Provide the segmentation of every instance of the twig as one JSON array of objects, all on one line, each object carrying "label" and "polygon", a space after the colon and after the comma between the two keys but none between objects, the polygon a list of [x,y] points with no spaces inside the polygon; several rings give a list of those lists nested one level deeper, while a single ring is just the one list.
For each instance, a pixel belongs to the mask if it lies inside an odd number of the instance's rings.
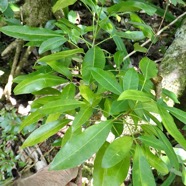
[{"label": "twig", "polygon": [[[171,23],[164,27],[156,33],[156,36],[159,36],[160,34],[171,26],[175,24],[178,20],[186,15],[186,12],[185,12],[179,16],[173,21]],[[132,52],[128,54],[128,55],[123,58],[123,62],[125,60],[137,52],[138,51],[132,51]],[[152,41],[150,40],[152,39],[149,39],[146,41],[142,44],[141,43],[141,47],[143,47]]]}]

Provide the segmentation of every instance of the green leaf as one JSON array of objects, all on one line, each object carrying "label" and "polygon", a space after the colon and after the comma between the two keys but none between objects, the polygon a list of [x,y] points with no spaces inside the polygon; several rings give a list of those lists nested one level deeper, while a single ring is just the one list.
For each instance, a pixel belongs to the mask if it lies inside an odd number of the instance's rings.
[{"label": "green leaf", "polygon": [[146,3],[145,3],[138,1],[128,1],[124,2],[120,2],[108,8],[108,13],[111,14],[117,13],[120,12],[124,13],[125,12],[134,12],[140,10],[140,9],[144,11],[149,15],[151,16],[156,12],[156,8],[155,8],[151,6]]},{"label": "green leaf", "polygon": [[1,0],[0,3],[0,11],[3,12],[8,8],[8,0]]},{"label": "green leaf", "polygon": [[157,76],[157,72],[158,72],[155,62],[154,62],[148,58],[147,57],[143,57],[145,58],[142,58],[139,64],[139,67],[145,77],[145,79],[149,79],[154,77]]},{"label": "green leaf", "polygon": [[45,114],[40,113],[38,109],[37,111],[36,111],[32,113],[24,119],[22,123],[21,122],[20,131],[25,127],[34,123],[38,122],[38,120],[42,118],[44,115]]},{"label": "green leaf", "polygon": [[81,96],[86,100],[92,105],[93,101],[95,97],[93,92],[92,91],[89,87],[89,86],[84,85],[80,85],[79,88]]},{"label": "green leaf", "polygon": [[117,67],[120,68],[120,66],[123,62],[123,57],[124,59],[125,53],[122,51],[117,51],[114,55],[114,61]]},{"label": "green leaf", "polygon": [[58,0],[53,7],[53,9],[52,7],[54,14],[57,10],[61,10],[69,6],[70,5],[74,4],[77,0]]},{"label": "green leaf", "polygon": [[105,56],[103,50],[96,46],[94,47],[89,49],[85,55],[82,66],[82,74],[83,80],[88,81],[88,83],[91,77],[91,67],[95,67],[103,69],[105,66],[105,61],[106,63]]},{"label": "green leaf", "polygon": [[114,76],[110,73],[101,69],[97,68],[93,68],[92,73],[92,74],[94,78],[101,86],[107,90],[108,90],[118,95],[120,95],[122,91],[122,88],[121,87]]},{"label": "green leaf", "polygon": [[105,141],[109,133],[112,126],[112,121],[105,121],[95,125],[94,125],[85,130],[84,132],[79,135],[73,136],[71,138],[60,151],[59,151],[50,165],[50,169],[58,170],[63,169],[74,167],[80,164],[89,158],[95,153],[96,153],[103,144]]},{"label": "green leaf", "polygon": [[128,106],[128,101],[126,100],[122,101],[118,101],[116,100],[112,102],[110,113],[111,115],[115,115],[121,113],[119,112],[124,112],[128,110],[129,108],[130,110],[129,104]]},{"label": "green leaf", "polygon": [[49,114],[59,112],[61,113],[76,109],[77,108],[85,104],[84,102],[81,102],[74,99],[66,99],[65,101],[63,97],[62,99],[56,100],[58,101],[54,100],[56,101],[51,101],[43,106],[40,110],[40,112],[44,113],[45,114]]},{"label": "green leaf", "polygon": [[183,136],[178,129],[175,123],[174,122],[173,118],[171,116],[167,111],[162,105],[158,104],[159,113],[162,119],[163,124],[166,129],[171,136],[184,148],[186,149],[186,141]]},{"label": "green leaf", "polygon": [[26,94],[38,91],[44,88],[53,86],[61,84],[66,82],[66,80],[60,77],[54,75],[46,74],[39,74],[32,77],[28,77],[17,85],[14,90],[14,92],[16,95],[19,94]]},{"label": "green leaf", "polygon": [[112,132],[115,136],[116,139],[118,137],[122,134],[124,126],[122,122],[115,122],[115,124],[114,122],[111,130]]},{"label": "green leaf", "polygon": [[43,125],[31,133],[29,136],[24,142],[22,146],[22,148],[29,147],[27,146],[32,146],[38,143],[42,142],[48,138],[56,133],[63,127],[68,123],[71,121],[67,119],[65,119],[61,121],[60,120],[47,123]]},{"label": "green leaf", "polygon": [[136,90],[138,89],[139,81],[138,73],[132,68],[128,70],[127,71],[124,76],[123,79],[123,90],[126,90],[131,89]]},{"label": "green leaf", "polygon": [[64,62],[58,61],[51,61],[46,63],[48,64],[48,65],[57,72],[65,76],[71,80],[72,79],[72,75],[68,67],[67,67],[62,63]]},{"label": "green leaf", "polygon": [[125,91],[119,96],[118,101],[127,99],[132,100],[144,102],[149,102],[154,103],[153,97],[151,95],[141,91],[135,90],[127,90]]},{"label": "green leaf", "polygon": [[102,158],[105,152],[105,151],[109,144],[110,143],[106,142],[105,143],[101,148],[96,155],[96,158],[94,162],[93,181],[93,185],[96,186],[106,186],[110,185],[114,186],[118,186],[122,184],[126,177],[129,169],[130,163],[130,156],[128,156],[119,163],[113,167],[109,168],[110,169],[105,169],[101,167]]},{"label": "green leaf", "polygon": [[72,131],[74,131],[78,129],[80,127],[90,118],[93,113],[93,109],[88,105],[87,105],[83,107],[82,106],[80,112],[77,114],[72,124]]},{"label": "green leaf", "polygon": [[53,50],[59,47],[64,44],[67,40],[67,39],[61,36],[62,37],[55,37],[48,39],[42,43],[40,47],[39,48],[39,54],[41,54],[49,50]]},{"label": "green leaf", "polygon": [[139,43],[135,43],[134,46],[134,50],[137,51],[145,53],[149,52],[148,51],[148,49],[144,47],[142,47]]},{"label": "green leaf", "polygon": [[72,83],[69,84],[63,88],[62,92],[60,96],[62,98],[65,100],[66,99],[73,99],[75,96],[76,89],[74,84]]},{"label": "green leaf", "polygon": [[50,38],[57,37],[59,37],[62,36],[58,33],[54,31],[44,28],[37,28],[26,26],[7,26],[0,28],[0,31],[9,36],[25,40],[26,41],[44,41]]},{"label": "green leaf", "polygon": [[133,186],[145,186],[143,185],[150,186],[156,186],[153,174],[152,173],[151,169],[149,165],[141,148],[139,145],[136,145],[135,154],[134,153],[133,168],[132,172],[133,182]]},{"label": "green leaf", "polygon": [[167,110],[171,112],[170,113],[174,116],[179,120],[185,124],[186,124],[186,112],[181,110],[177,108],[171,107],[166,107]]},{"label": "green leaf", "polygon": [[132,137],[126,136],[122,137],[121,137],[113,141],[108,147],[103,157],[102,163],[102,167],[105,168],[109,168],[117,164],[125,158],[129,153],[131,149],[133,142],[133,141]]},{"label": "green leaf", "polygon": [[48,62],[62,59],[67,57],[72,56],[78,53],[84,53],[83,49],[79,48],[76,49],[68,50],[52,54],[51,54],[47,56],[45,56],[39,59],[38,61],[43,62]]},{"label": "green leaf", "polygon": [[125,32],[116,32],[116,34],[120,37],[128,39],[135,41],[141,40],[146,38],[145,37],[142,31],[127,31]]},{"label": "green leaf", "polygon": [[176,95],[172,92],[168,90],[163,88],[162,91],[162,93],[166,96],[167,96],[174,101],[174,102],[179,104],[180,103]]},{"label": "green leaf", "polygon": [[158,156],[153,154],[149,149],[150,148],[146,148],[144,151],[146,157],[150,165],[155,168],[158,172],[164,175],[168,174],[169,172],[169,170],[167,166]]}]

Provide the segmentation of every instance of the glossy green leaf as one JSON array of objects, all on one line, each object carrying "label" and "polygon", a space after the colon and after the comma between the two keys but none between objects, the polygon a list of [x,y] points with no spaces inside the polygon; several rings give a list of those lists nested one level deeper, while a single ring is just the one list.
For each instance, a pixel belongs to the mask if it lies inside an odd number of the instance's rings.
[{"label": "glossy green leaf", "polygon": [[43,106],[40,110],[40,112],[44,113],[45,114],[49,114],[59,112],[61,113],[76,109],[77,108],[84,105],[86,103],[78,101],[74,99],[66,99],[65,101],[63,97],[62,99],[56,100],[58,101],[54,100],[56,101],[51,101]]},{"label": "glossy green leaf", "polygon": [[48,138],[56,133],[63,127],[68,123],[71,121],[67,119],[65,119],[61,121],[60,120],[47,123],[43,125],[31,133],[29,136],[24,142],[22,146],[22,148],[29,147],[27,146],[32,146],[38,143],[42,142]]},{"label": "glossy green leaf", "polygon": [[62,37],[55,37],[48,39],[42,43],[40,47],[39,48],[39,54],[41,54],[49,50],[53,50],[59,47],[64,44],[67,40],[67,39],[61,36]]},{"label": "glossy green leaf", "polygon": [[158,72],[155,62],[154,62],[148,58],[146,57],[142,58],[142,59],[139,64],[139,67],[145,77],[145,79],[149,79],[154,77],[157,76],[157,72]]},{"label": "glossy green leaf", "polygon": [[155,168],[158,172],[164,175],[168,174],[169,172],[169,170],[167,166],[163,161],[164,160],[161,160],[158,156],[154,154],[147,148],[144,150],[144,153],[150,165]]},{"label": "glossy green leaf", "polygon": [[139,81],[138,73],[132,68],[128,70],[127,71],[124,76],[123,79],[123,90],[126,90],[131,89],[136,90],[138,89]]},{"label": "glossy green leaf", "polygon": [[115,122],[115,124],[114,122],[111,130],[112,132],[115,136],[116,139],[118,137],[123,133],[124,125],[122,122]]},{"label": "glossy green leaf", "polygon": [[49,87],[61,84],[66,82],[66,80],[60,77],[54,75],[46,74],[39,74],[32,77],[28,77],[17,85],[14,90],[14,92],[16,95],[19,94],[25,94],[35,92],[47,87]]},{"label": "glossy green leaf", "polygon": [[112,126],[112,121],[105,121],[95,125],[94,125],[85,130],[84,132],[79,135],[73,136],[71,138],[60,151],[59,151],[50,165],[50,169],[58,170],[63,169],[74,167],[80,164],[89,158],[95,153],[96,153],[103,144],[105,141],[109,133]]},{"label": "glossy green leaf", "polygon": [[174,102],[179,104],[180,103],[176,95],[172,92],[168,90],[163,88],[162,91],[162,93],[166,96],[167,96],[174,101]]},{"label": "glossy green leaf", "polygon": [[101,69],[95,68],[92,70],[92,74],[94,78],[101,86],[107,90],[108,90],[118,95],[121,94],[122,90],[121,86],[119,84],[114,76],[108,72]]},{"label": "glossy green leaf", "polygon": [[120,12],[124,13],[125,12],[134,12],[140,10],[140,9],[144,11],[149,15],[153,15],[156,11],[156,8],[155,8],[151,6],[146,3],[145,3],[138,1],[126,1],[124,2],[122,1],[108,8],[108,13],[111,14]]},{"label": "glossy green leaf", "polygon": [[26,26],[5,26],[0,28],[0,31],[9,36],[25,40],[26,41],[44,41],[50,38],[56,37],[60,37],[61,35],[58,33],[54,31],[44,28],[37,28]]},{"label": "glossy green leaf", "polygon": [[87,105],[83,107],[82,106],[80,112],[76,115],[74,120],[72,124],[72,130],[74,131],[78,129],[80,127],[90,118],[93,113],[93,109],[88,105]]},{"label": "glossy green leaf", "polygon": [[162,105],[158,104],[159,113],[162,119],[163,124],[165,128],[168,132],[182,147],[186,149],[186,141],[185,139],[178,129],[175,123],[174,122],[173,118],[171,116],[167,111]]},{"label": "glossy green leaf", "polygon": [[102,163],[102,167],[105,168],[109,168],[117,164],[126,157],[129,153],[131,149],[133,142],[133,141],[132,137],[126,136],[122,137],[121,137],[113,141],[108,147],[103,157]]},{"label": "glossy green leaf", "polygon": [[45,56],[39,59],[38,61],[44,62],[48,62],[62,59],[67,57],[72,56],[78,53],[82,53],[84,52],[83,49],[79,48],[75,49],[69,50],[67,50],[60,52],[48,55],[49,56]]},{"label": "glossy green leaf", "polygon": [[186,124],[186,112],[174,107],[166,107],[168,111],[170,111],[171,114],[179,120],[185,124]]},{"label": "glossy green leaf", "polygon": [[65,76],[70,79],[72,79],[72,75],[68,67],[65,66],[62,62],[58,61],[51,61],[46,63],[48,64],[48,65],[57,72]]},{"label": "glossy green leaf", "polygon": [[154,101],[152,96],[151,95],[141,91],[135,90],[128,90],[124,91],[119,97],[118,100],[123,100],[127,99],[132,100],[144,102],[151,102],[153,103]]},{"label": "glossy green leaf", "polygon": [[152,171],[150,167],[142,150],[140,146],[138,145],[136,145],[136,147],[133,162],[132,176],[133,186],[145,186],[143,185],[150,186],[156,186],[156,185]]},{"label": "glossy green leaf", "polygon": [[58,0],[53,7],[53,12],[56,12],[57,10],[61,10],[69,6],[70,5],[74,4],[77,0]]},{"label": "glossy green leaf", "polygon": [[72,83],[69,84],[63,88],[62,92],[60,96],[62,98],[65,100],[66,99],[73,99],[75,96],[76,89],[74,84]]},{"label": "glossy green leaf", "polygon": [[22,123],[21,122],[20,131],[25,127],[34,123],[38,122],[39,120],[40,119],[45,115],[43,114],[38,110],[32,113],[24,119]]},{"label": "glossy green leaf", "polygon": [[58,95],[61,93],[56,89],[51,87],[48,87],[44,88],[38,91],[32,93],[32,94],[37,95]]},{"label": "glossy green leaf", "polygon": [[91,77],[91,67],[95,67],[103,69],[105,65],[106,59],[105,61],[105,56],[103,50],[96,46],[94,47],[89,49],[85,55],[82,66],[82,76],[84,80],[89,82],[89,81]]},{"label": "glossy green leaf", "polygon": [[114,186],[118,186],[122,184],[126,177],[129,169],[130,163],[130,156],[128,156],[119,163],[117,164],[113,167],[106,169],[102,168],[101,166],[102,158],[104,154],[106,149],[108,146],[108,142],[106,142],[101,148],[96,155],[96,158],[94,162],[93,181],[93,185],[96,186],[106,186],[110,185]]},{"label": "glossy green leaf", "polygon": [[3,12],[8,8],[8,0],[1,0],[0,3],[0,11]]}]

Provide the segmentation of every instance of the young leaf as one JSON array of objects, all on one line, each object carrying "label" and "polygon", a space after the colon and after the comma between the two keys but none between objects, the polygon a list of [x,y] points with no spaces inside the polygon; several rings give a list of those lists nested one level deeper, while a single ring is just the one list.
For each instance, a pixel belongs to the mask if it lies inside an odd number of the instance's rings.
[{"label": "young leaf", "polygon": [[55,37],[48,39],[42,43],[40,47],[39,48],[39,54],[41,54],[49,50],[53,50],[59,47],[64,44],[67,40],[67,39],[61,36],[62,37]]},{"label": "young leaf", "polygon": [[80,164],[90,157],[99,150],[100,147],[102,146],[106,139],[109,133],[112,126],[112,121],[105,121],[95,125],[94,125],[85,130],[84,132],[79,135],[73,136],[71,138],[60,151],[59,151],[50,165],[50,169],[58,170],[63,169],[71,168],[76,166]]},{"label": "young leaf", "polygon": [[93,68],[92,73],[92,74],[94,78],[101,86],[107,90],[108,90],[118,95],[120,95],[122,91],[122,89],[118,82],[117,81],[113,76],[113,75],[108,72],[98,68]]},{"label": "young leaf", "polygon": [[91,116],[93,113],[93,109],[88,105],[87,105],[83,107],[82,106],[80,112],[77,114],[72,124],[72,131],[74,131],[81,127]]},{"label": "young leaf", "polygon": [[142,150],[140,146],[138,145],[136,145],[135,154],[134,153],[133,168],[132,172],[133,182],[133,186],[142,186],[146,185],[151,186],[156,186],[153,174],[152,173],[151,169]]},{"label": "young leaf", "polygon": [[73,110],[85,104],[84,102],[81,102],[74,99],[66,99],[65,101],[63,97],[62,99],[56,100],[58,101],[54,100],[56,101],[51,101],[45,105],[40,109],[40,112],[44,114],[49,114],[58,112],[62,113],[68,111]]},{"label": "young leaf", "polygon": [[42,142],[48,138],[56,133],[63,127],[68,123],[71,121],[67,119],[65,119],[61,121],[60,120],[51,122],[49,123],[47,123],[43,125],[39,128],[32,132],[29,136],[24,142],[22,146],[22,148],[29,147],[27,146],[32,146],[38,143]]},{"label": "young leaf", "polygon": [[138,88],[139,80],[138,73],[132,68],[128,70],[127,71],[125,74],[123,78],[123,90],[134,89],[132,90],[137,90]]},{"label": "young leaf", "polygon": [[56,37],[60,37],[61,35],[58,33],[54,31],[44,28],[37,28],[26,26],[5,26],[0,28],[0,31],[7,35],[12,37],[19,38],[26,41],[44,41],[50,38]]},{"label": "young leaf", "polygon": [[119,138],[112,142],[108,147],[103,157],[102,163],[102,167],[104,168],[108,168],[112,167],[117,164],[126,157],[129,153],[131,149],[133,142],[133,141],[132,137],[126,136]]},{"label": "young leaf", "polygon": [[105,152],[105,151],[109,144],[110,143],[106,142],[105,143],[101,148],[96,155],[96,158],[94,163],[93,180],[93,185],[96,186],[106,186],[110,185],[114,186],[118,186],[122,184],[127,175],[130,164],[130,156],[128,156],[119,163],[117,164],[113,167],[106,169],[102,168],[101,166],[102,158]]},{"label": "young leaf", "polygon": [[139,64],[139,67],[145,77],[145,80],[149,79],[153,77],[157,76],[157,72],[158,72],[155,62],[154,62],[148,58],[146,57],[142,58],[142,59]]},{"label": "young leaf", "polygon": [[132,100],[144,102],[149,102],[153,103],[154,102],[153,97],[152,95],[151,97],[151,95],[141,91],[135,90],[127,90],[125,91],[119,96],[118,101],[121,100],[129,99]]},{"label": "young leaf", "polygon": [[160,115],[162,119],[163,124],[166,129],[171,136],[184,148],[186,149],[186,141],[183,136],[178,129],[175,123],[174,122],[173,118],[171,116],[167,111],[162,105],[158,104],[158,107]]},{"label": "young leaf", "polygon": [[32,77],[28,77],[17,85],[14,90],[14,92],[16,95],[19,94],[26,94],[38,91],[44,88],[53,86],[61,84],[66,82],[66,80],[60,77],[54,75],[46,74],[39,74]]},{"label": "young leaf", "polygon": [[45,56],[39,59],[38,61],[43,62],[48,62],[62,59],[67,57],[72,56],[78,53],[82,53],[84,52],[83,49],[79,48],[75,49],[69,50],[67,50],[60,52],[48,55],[49,56]]}]

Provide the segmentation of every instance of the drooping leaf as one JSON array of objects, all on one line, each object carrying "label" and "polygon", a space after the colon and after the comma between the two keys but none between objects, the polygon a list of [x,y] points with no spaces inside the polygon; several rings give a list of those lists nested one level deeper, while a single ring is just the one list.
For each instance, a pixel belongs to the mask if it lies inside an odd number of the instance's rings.
[{"label": "drooping leaf", "polygon": [[124,76],[123,79],[123,90],[126,90],[131,89],[136,90],[138,89],[139,81],[138,73],[132,68],[128,70],[127,71]]},{"label": "drooping leaf", "polygon": [[137,11],[141,9],[147,13],[148,15],[152,15],[156,12],[156,8],[155,8],[151,6],[146,3],[145,3],[138,1],[126,1],[124,2],[122,1],[108,8],[108,13],[111,14],[120,12],[124,13],[125,12],[133,12]]},{"label": "drooping leaf", "polygon": [[64,44],[67,40],[67,39],[61,36],[62,37],[55,37],[48,39],[43,42],[39,48],[39,54],[41,54],[49,50],[53,50],[59,47]]},{"label": "drooping leaf", "polygon": [[131,149],[133,142],[133,141],[132,137],[126,136],[119,138],[113,141],[108,147],[103,157],[102,163],[102,167],[104,168],[108,168],[112,167],[117,164],[125,158],[129,153]]},{"label": "drooping leaf", "polygon": [[54,31],[44,28],[38,28],[26,26],[5,26],[0,28],[0,31],[9,36],[25,40],[26,41],[44,41],[50,38],[56,37],[60,37],[61,35],[58,33]]},{"label": "drooping leaf", "polygon": [[53,10],[54,14],[57,10],[61,10],[69,6],[70,5],[74,4],[77,0],[58,0],[53,7]]},{"label": "drooping leaf", "polygon": [[64,83],[66,82],[66,80],[60,77],[54,75],[46,74],[42,73],[44,74],[40,74],[33,76],[35,77],[28,77],[17,85],[14,90],[14,92],[16,95],[19,94],[25,94],[35,92],[47,87],[49,87]]},{"label": "drooping leaf", "polygon": [[80,135],[72,136],[70,140],[66,143],[64,147],[59,151],[50,165],[50,169],[58,170],[61,169],[65,169],[77,166],[87,159],[91,157],[94,153],[96,153],[103,144],[105,142],[106,138],[108,135],[112,126],[112,121],[105,121],[93,126],[92,126],[87,129],[82,133]]},{"label": "drooping leaf", "polygon": [[154,77],[157,76],[157,72],[158,72],[155,62],[154,62],[148,58],[147,57],[143,57],[145,58],[142,58],[139,64],[139,67],[145,77],[145,79],[149,79]]},{"label": "drooping leaf", "polygon": [[107,90],[108,90],[118,95],[122,92],[122,88],[121,87],[114,76],[108,72],[98,68],[94,68],[93,70],[92,68],[92,74],[94,78],[101,86]]},{"label": "drooping leaf", "polygon": [[179,104],[180,103],[176,95],[172,92],[168,90],[163,88],[162,91],[163,94],[167,96],[174,101],[174,102]]},{"label": "drooping leaf", "polygon": [[43,106],[40,110],[40,112],[44,113],[45,114],[49,114],[58,112],[62,113],[68,111],[73,110],[79,107],[84,105],[86,103],[78,101],[74,99],[68,99],[64,100],[64,98],[61,99],[56,100],[58,101],[54,100],[56,101],[51,101]]},{"label": "drooping leaf", "polygon": [[152,171],[149,165],[143,152],[143,151],[139,145],[136,145],[135,154],[134,153],[133,168],[132,172],[133,182],[133,186],[145,186],[143,185],[152,186],[156,186],[153,174],[152,175]]},{"label": "drooping leaf", "polygon": [[72,130],[74,131],[78,129],[80,127],[90,118],[93,113],[93,109],[88,105],[87,105],[83,107],[82,106],[80,112],[76,115],[74,120],[72,124]]},{"label": "drooping leaf", "polygon": [[179,120],[185,124],[186,124],[186,112],[174,107],[166,107],[168,111],[171,111],[169,112]]},{"label": "drooping leaf", "polygon": [[24,142],[22,146],[22,148],[29,147],[27,146],[32,146],[38,143],[42,142],[48,138],[56,133],[63,127],[68,123],[71,121],[67,119],[65,119],[61,121],[59,120],[48,123],[45,124],[40,127],[31,133],[29,136]]},{"label": "drooping leaf", "polygon": [[144,102],[149,102],[153,103],[154,102],[153,100],[153,96],[144,92],[136,90],[127,90],[125,91],[119,96],[118,101],[127,99],[132,100],[134,100]]},{"label": "drooping leaf", "polygon": [[51,54],[47,56],[45,56],[39,59],[38,61],[44,62],[48,62],[62,59],[67,57],[72,56],[78,53],[82,53],[84,52],[83,49],[79,48],[77,49],[68,50],[52,54]]},{"label": "drooping leaf", "polygon": [[106,142],[101,148],[96,155],[96,158],[94,164],[93,178],[93,182],[94,186],[98,186],[103,185],[101,186],[106,186],[110,185],[115,186],[121,185],[126,177],[129,169],[130,161],[130,156],[128,156],[119,163],[112,167],[107,169],[102,168],[101,166],[102,158],[105,152],[105,151],[109,144]]},{"label": "drooping leaf", "polygon": [[117,67],[120,68],[120,66],[123,62],[123,57],[124,59],[125,53],[122,51],[117,51],[114,55],[114,61]]},{"label": "drooping leaf", "polygon": [[40,113],[38,109],[37,111],[36,111],[32,113],[24,119],[22,123],[21,122],[20,131],[25,127],[34,123],[38,122],[38,120],[42,118],[44,115],[45,114]]},{"label": "drooping leaf", "polygon": [[171,136],[184,148],[186,149],[186,141],[185,139],[178,129],[175,123],[174,122],[173,118],[171,116],[167,111],[162,105],[158,104],[159,113],[162,119],[163,124],[166,129]]}]

